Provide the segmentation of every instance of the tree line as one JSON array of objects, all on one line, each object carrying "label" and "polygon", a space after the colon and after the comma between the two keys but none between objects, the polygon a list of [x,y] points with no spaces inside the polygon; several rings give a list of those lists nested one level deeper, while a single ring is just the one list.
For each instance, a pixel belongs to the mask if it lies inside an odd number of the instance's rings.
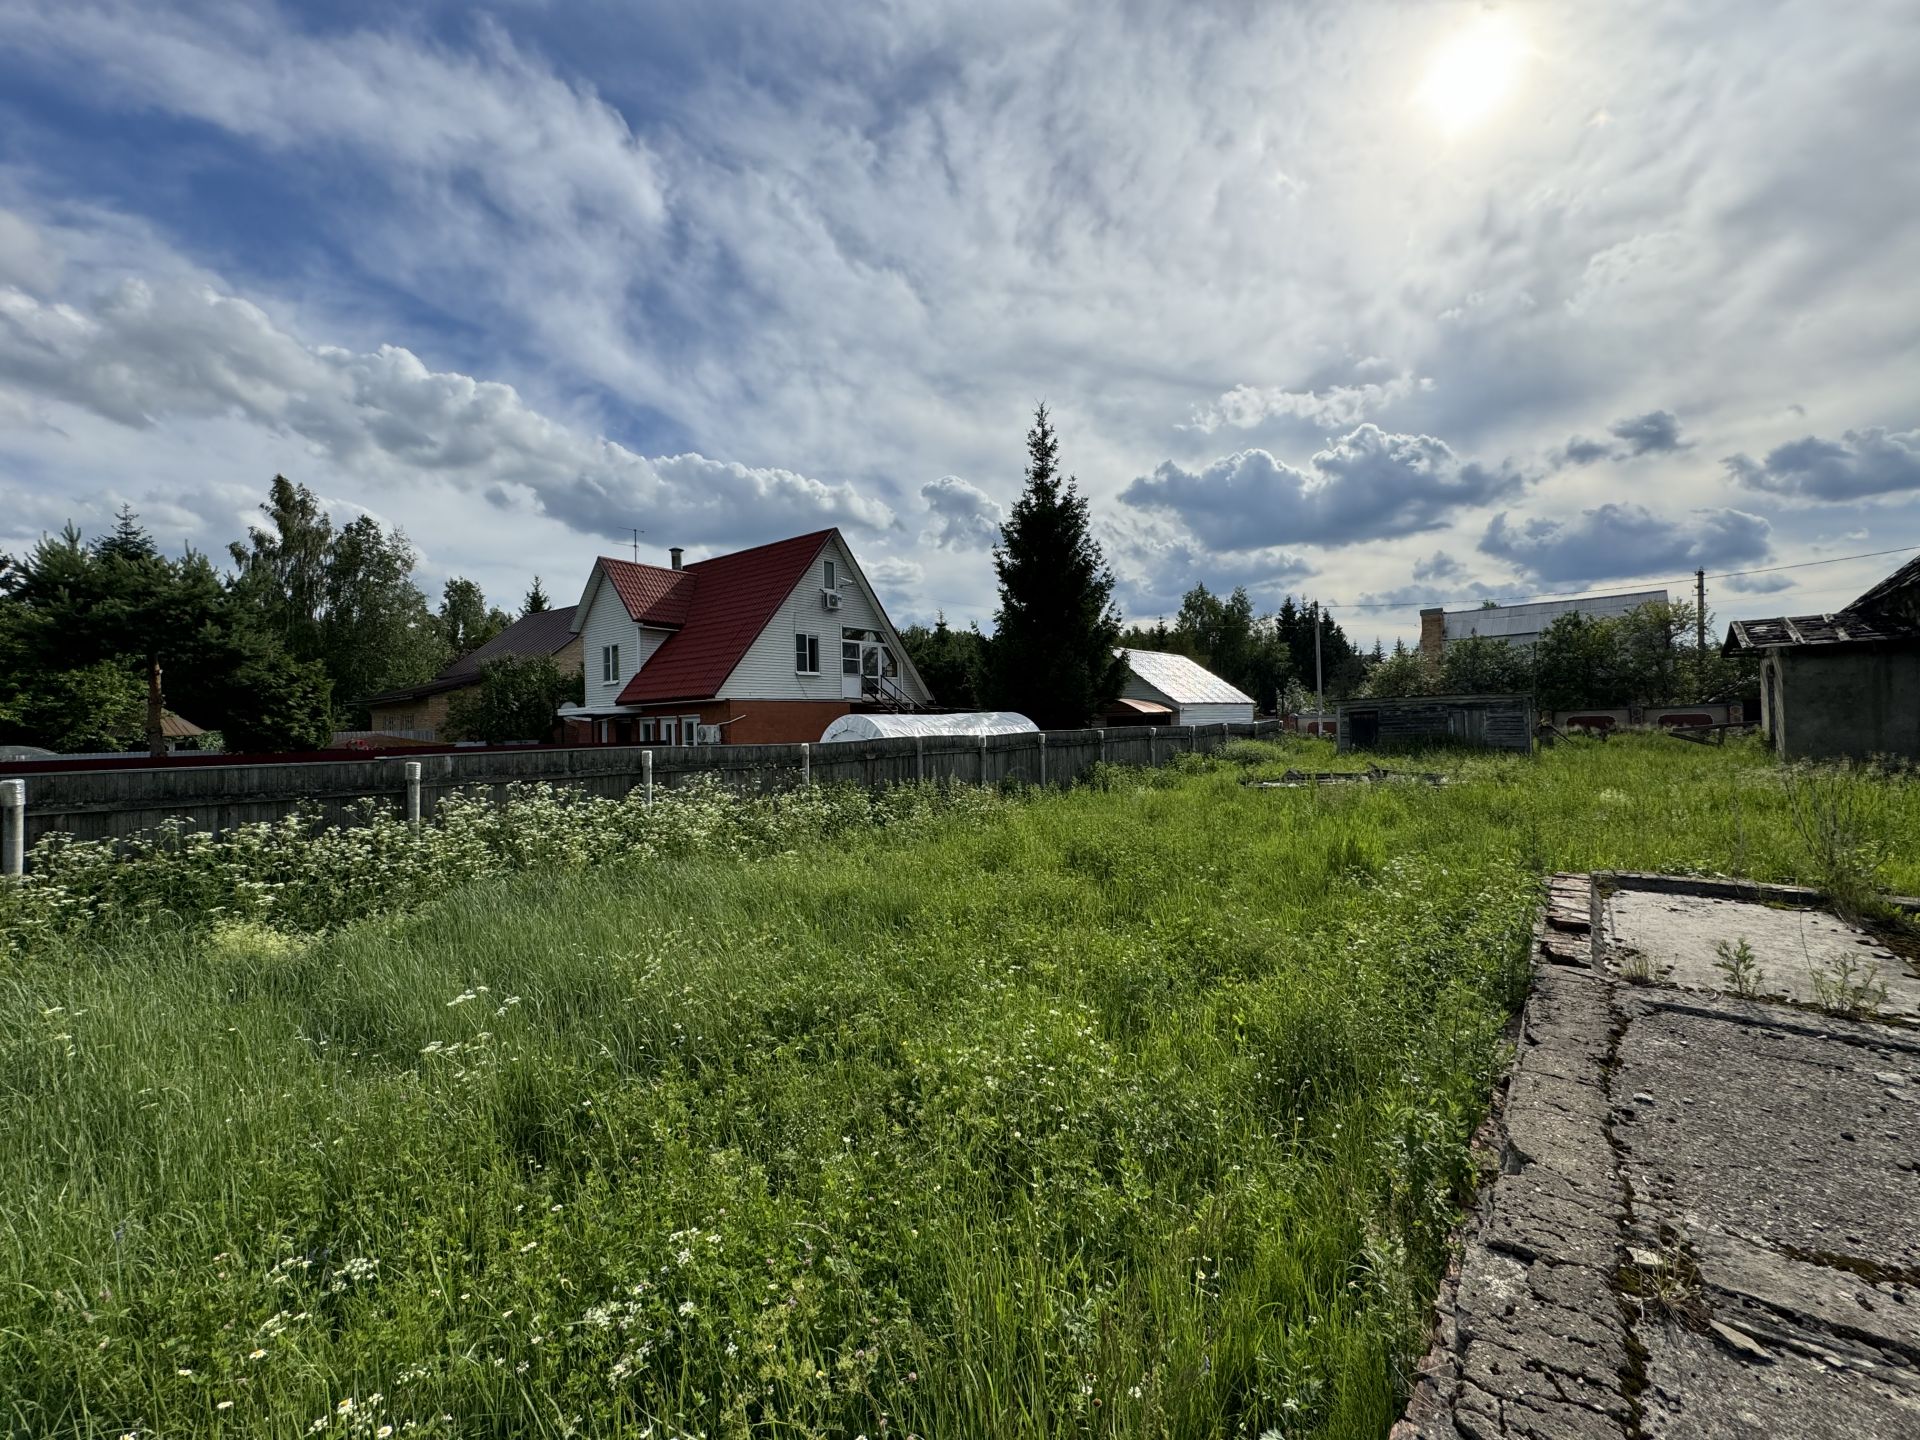
[{"label": "tree line", "polygon": [[[311,491],[276,475],[261,509],[264,521],[228,547],[229,570],[190,548],[177,558],[163,555],[132,509],[123,506],[111,531],[90,540],[72,525],[18,557],[0,555],[0,742],[71,752],[123,750],[141,744],[161,754],[166,711],[214,732],[233,751],[281,751],[324,747],[336,728],[365,728],[367,696],[423,682],[499,633],[514,617],[487,602],[478,584],[458,576],[446,582],[436,610],[413,578],[418,556],[404,534],[365,515],[337,528]],[[549,607],[537,577],[522,604],[522,614]]]},{"label": "tree line", "polygon": [[1442,694],[1529,694],[1543,710],[1724,702],[1758,692],[1757,662],[1749,655],[1724,657],[1710,641],[1703,650],[1698,643],[1697,609],[1691,603],[1654,601],[1617,617],[1595,617],[1572,611],[1556,617],[1531,646],[1475,635],[1448,642],[1439,658],[1399,645],[1372,670],[1363,690],[1368,697],[1387,698]]}]

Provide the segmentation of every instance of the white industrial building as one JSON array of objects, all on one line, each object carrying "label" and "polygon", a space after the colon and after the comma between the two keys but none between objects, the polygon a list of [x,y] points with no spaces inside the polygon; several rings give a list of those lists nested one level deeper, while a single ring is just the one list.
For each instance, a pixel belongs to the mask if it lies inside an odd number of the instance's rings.
[{"label": "white industrial building", "polygon": [[1420,650],[1437,659],[1449,643],[1475,635],[1531,647],[1557,618],[1566,613],[1579,613],[1591,619],[1619,618],[1648,603],[1668,603],[1669,593],[1662,588],[1620,594],[1448,611],[1438,607],[1421,610]]},{"label": "white industrial building", "polygon": [[1195,725],[1228,722],[1251,723],[1256,706],[1252,698],[1185,655],[1137,649],[1121,649],[1129,672],[1119,700],[1106,712],[1107,723],[1117,725],[1162,724]]}]

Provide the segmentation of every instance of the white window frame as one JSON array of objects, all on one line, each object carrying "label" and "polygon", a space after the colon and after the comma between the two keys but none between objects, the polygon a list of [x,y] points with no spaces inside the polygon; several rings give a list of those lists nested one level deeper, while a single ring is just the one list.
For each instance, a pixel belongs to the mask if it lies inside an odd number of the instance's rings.
[{"label": "white window frame", "polygon": [[681,744],[687,746],[697,746],[699,742],[698,737],[700,717],[695,714],[681,716]]},{"label": "white window frame", "polygon": [[820,638],[817,633],[803,632],[795,632],[796,660],[795,669],[797,674],[810,675],[820,675]]},{"label": "white window frame", "polygon": [[601,646],[602,674],[602,684],[618,683],[620,677],[620,647],[617,643]]},{"label": "white window frame", "polygon": [[824,588],[828,591],[838,592],[838,581],[836,560],[828,559],[824,563]]}]

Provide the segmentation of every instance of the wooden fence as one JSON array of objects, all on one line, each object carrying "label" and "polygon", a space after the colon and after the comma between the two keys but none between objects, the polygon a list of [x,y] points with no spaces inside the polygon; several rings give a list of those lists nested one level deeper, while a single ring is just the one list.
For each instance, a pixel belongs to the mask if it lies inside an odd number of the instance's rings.
[{"label": "wooden fence", "polygon": [[438,795],[485,788],[498,797],[509,785],[539,783],[566,786],[607,798],[622,798],[647,782],[665,790],[705,775],[740,790],[766,792],[800,785],[850,782],[873,788],[948,777],[970,783],[1071,785],[1098,762],[1148,766],[1165,764],[1184,753],[1213,751],[1232,738],[1277,736],[1280,721],[1251,723],[1072,730],[983,737],[923,737],[799,745],[491,749],[349,760],[10,773],[25,782],[26,844],[57,831],[85,840],[124,839],[174,819],[216,833],[249,823],[279,820],[301,809],[335,823],[348,822],[368,802],[404,816],[408,797],[407,764],[419,763],[421,812],[430,819]]}]

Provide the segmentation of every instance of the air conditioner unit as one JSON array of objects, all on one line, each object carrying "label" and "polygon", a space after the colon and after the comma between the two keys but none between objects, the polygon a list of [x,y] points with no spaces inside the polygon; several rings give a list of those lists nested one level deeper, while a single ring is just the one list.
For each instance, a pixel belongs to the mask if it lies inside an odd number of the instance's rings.
[{"label": "air conditioner unit", "polygon": [[696,730],[696,743],[700,745],[718,745],[722,739],[719,725],[697,725]]},{"label": "air conditioner unit", "polygon": [[823,606],[826,611],[836,611],[841,608],[842,598],[837,590],[823,590]]}]

